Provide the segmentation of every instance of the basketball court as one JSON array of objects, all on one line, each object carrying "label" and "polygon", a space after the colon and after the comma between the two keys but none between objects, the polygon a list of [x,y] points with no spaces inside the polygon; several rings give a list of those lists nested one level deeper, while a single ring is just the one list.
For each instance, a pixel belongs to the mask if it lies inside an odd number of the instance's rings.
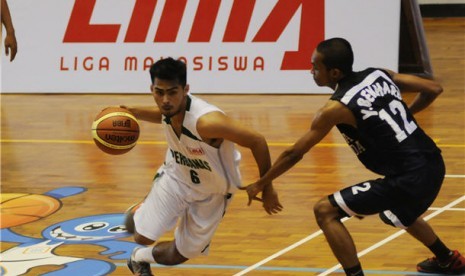
[{"label": "basketball court", "polygon": [[[116,156],[104,153],[93,143],[90,128],[95,117],[104,107],[118,105],[143,105],[154,104],[149,93],[142,95],[102,94],[1,94],[1,242],[2,260],[9,251],[8,260],[18,260],[18,271],[26,267],[30,268],[25,275],[41,275],[62,269],[66,265],[73,265],[77,275],[100,275],[101,270],[110,275],[130,275],[125,258],[136,244],[121,228],[120,220],[126,208],[143,198],[150,188],[152,178],[164,159],[166,144],[159,125],[140,122],[140,139],[135,148],[125,154]],[[337,130],[333,131],[297,165],[274,182],[284,208],[280,214],[269,216],[256,201],[248,208],[246,192],[237,193],[212,242],[209,256],[195,259],[174,267],[153,266],[152,271],[157,275],[344,275],[314,219],[313,206],[320,198],[351,184],[377,177],[362,167]],[[434,75],[444,87],[444,92],[432,106],[416,116],[418,123],[437,143],[442,150],[448,172],[439,196],[424,216],[450,248],[465,252],[465,39],[465,21],[461,18],[430,18],[423,21]],[[308,128],[317,109],[325,103],[330,95],[220,95],[208,94],[199,96],[220,107],[233,117],[258,130],[267,138],[273,161]],[[354,239],[366,275],[424,275],[416,271],[415,264],[433,255],[404,231],[387,226],[376,215],[362,219],[350,218],[344,222]],[[254,181],[258,174],[251,153],[240,147],[243,157],[241,168],[245,185]],[[173,235],[169,234],[163,240],[171,239]],[[309,72],[308,81],[313,81]]]}]

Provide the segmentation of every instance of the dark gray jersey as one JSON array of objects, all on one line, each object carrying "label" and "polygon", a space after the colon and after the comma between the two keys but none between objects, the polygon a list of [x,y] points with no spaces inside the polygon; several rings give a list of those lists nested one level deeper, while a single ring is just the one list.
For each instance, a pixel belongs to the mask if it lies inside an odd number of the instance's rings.
[{"label": "dark gray jersey", "polygon": [[402,100],[399,88],[394,83],[387,72],[373,67],[360,72],[355,72],[341,80],[331,99],[340,102],[349,108],[356,118],[357,128],[344,124],[336,125],[349,145],[354,151],[361,162],[370,170],[381,175],[394,175],[413,170],[422,166],[426,163],[426,159],[429,153],[436,153],[440,151],[430,137],[429,138],[418,125],[407,106]]}]

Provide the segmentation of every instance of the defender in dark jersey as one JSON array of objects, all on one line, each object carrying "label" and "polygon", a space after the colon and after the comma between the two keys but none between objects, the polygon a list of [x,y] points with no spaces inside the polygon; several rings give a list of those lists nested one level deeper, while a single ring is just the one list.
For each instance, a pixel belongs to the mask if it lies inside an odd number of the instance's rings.
[{"label": "defender in dark jersey", "polygon": [[[312,56],[312,72],[315,82],[320,86],[327,86],[334,90],[332,97],[317,113],[308,132],[280,155],[271,168],[259,181],[248,186],[249,204],[263,188],[268,183],[295,165],[311,148],[322,140],[335,125],[359,159],[367,169],[384,176],[383,178],[365,181],[346,188],[320,200],[314,207],[316,219],[336,257],[343,267],[347,275],[364,275],[356,251],[352,238],[340,219],[346,216],[360,216],[378,214],[385,223],[402,228],[429,248],[436,256],[418,264],[417,269],[422,272],[456,274],[465,273],[465,258],[456,250],[452,251],[438,238],[429,224],[420,217],[434,201],[440,189],[445,173],[445,166],[439,149],[432,140],[418,125],[412,115],[429,106],[442,91],[442,87],[434,81],[381,69],[369,68],[360,72],[352,72],[353,54],[350,43],[341,38],[333,38],[320,43]],[[408,107],[402,100],[400,90],[420,92]]]}]

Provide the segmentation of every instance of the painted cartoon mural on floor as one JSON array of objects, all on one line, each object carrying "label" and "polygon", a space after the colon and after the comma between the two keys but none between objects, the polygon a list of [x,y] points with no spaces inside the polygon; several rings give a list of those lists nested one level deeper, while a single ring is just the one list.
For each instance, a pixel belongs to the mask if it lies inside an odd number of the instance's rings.
[{"label": "painted cartoon mural on floor", "polygon": [[[110,214],[101,214],[83,217],[79,217],[51,225],[41,232],[42,238],[29,237],[15,232],[10,228],[35,221],[51,215],[60,209],[62,205],[61,198],[75,195],[85,192],[86,188],[78,187],[64,187],[41,194],[31,194],[11,193],[1,194],[1,218],[0,241],[19,244],[0,253],[0,269],[1,275],[21,275],[35,267],[45,265],[60,265],[65,267],[42,275],[53,276],[86,275],[107,275],[117,268],[110,260],[127,260],[132,251],[137,244],[119,239],[130,236],[124,225],[124,213]],[[62,245],[81,245],[83,244],[97,245],[104,248],[99,254],[107,257],[110,261],[69,256],[59,256],[54,253],[55,249]]]}]

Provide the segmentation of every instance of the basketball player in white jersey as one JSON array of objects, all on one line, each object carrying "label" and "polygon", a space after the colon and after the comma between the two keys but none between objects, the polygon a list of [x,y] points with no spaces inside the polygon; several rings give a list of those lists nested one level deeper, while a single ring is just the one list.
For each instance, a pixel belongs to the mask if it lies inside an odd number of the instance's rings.
[{"label": "basketball player in white jersey", "polygon": [[[128,261],[128,266],[135,275],[152,275],[149,263],[157,263],[165,265],[177,265],[200,255],[206,255],[212,238],[234,193],[241,185],[239,166],[241,155],[235,148],[234,143],[250,149],[256,161],[260,175],[264,174],[271,165],[268,147],[265,139],[262,135],[232,119],[218,108],[188,93],[189,86],[186,82],[186,66],[182,61],[166,58],[158,61],[151,66],[150,73],[152,82],[151,91],[157,106],[143,107],[125,107],[139,119],[163,125],[168,145],[165,161],[156,174],[151,191],[142,203],[128,213],[126,224],[129,231],[134,230],[135,241],[140,244],[151,245],[167,231],[175,227],[179,218],[174,241],[160,242],[153,247],[137,248]],[[269,214],[280,212],[282,207],[278,200],[277,194],[270,183],[262,194],[263,206]]]}]

